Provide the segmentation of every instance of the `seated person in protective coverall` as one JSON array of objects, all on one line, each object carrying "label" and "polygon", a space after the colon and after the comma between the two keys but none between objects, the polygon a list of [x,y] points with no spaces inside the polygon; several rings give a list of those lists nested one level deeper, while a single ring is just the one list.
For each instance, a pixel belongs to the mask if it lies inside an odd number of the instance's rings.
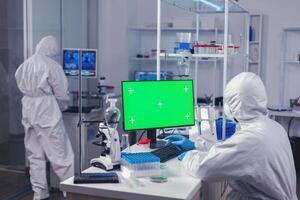
[{"label": "seated person in protective coverall", "polygon": [[49,160],[54,171],[59,176],[60,180],[64,180],[74,175],[74,155],[71,144],[65,129],[62,117],[62,111],[66,109],[69,97],[67,93],[68,87],[68,83],[61,66],[51,58],[59,53],[57,43],[55,38],[51,36],[47,36],[40,41],[36,48],[36,53],[23,63],[18,69],[15,74],[18,87],[24,96],[22,100],[22,121],[25,131],[25,146],[30,168],[30,178],[34,195],[34,200],[46,199],[49,198],[48,186],[46,176],[46,159]]},{"label": "seated person in protective coverall", "polygon": [[199,137],[193,142],[180,136],[171,136],[166,139],[170,142],[192,150],[186,153],[182,161],[183,167],[187,173],[208,183],[220,181],[228,181],[232,190],[227,197],[227,199],[249,200],[252,199],[275,200],[297,200],[296,191],[296,176],[294,162],[290,144],[287,134],[283,127],[268,117],[267,104],[267,97],[264,85],[260,78],[256,75],[252,73],[241,73],[232,79],[226,86],[224,98],[225,108],[225,112],[228,117],[234,119],[238,122],[240,129],[229,139],[224,142],[213,145],[209,148],[203,139]]}]

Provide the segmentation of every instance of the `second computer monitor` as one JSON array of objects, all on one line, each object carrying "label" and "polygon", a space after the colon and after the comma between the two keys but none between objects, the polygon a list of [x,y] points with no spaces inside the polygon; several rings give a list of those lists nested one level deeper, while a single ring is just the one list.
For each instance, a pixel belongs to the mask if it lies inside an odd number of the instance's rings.
[{"label": "second computer monitor", "polygon": [[173,127],[192,126],[195,122],[194,107],[193,84],[193,80],[177,80],[175,81],[152,81],[130,82],[122,82],[124,129],[125,131],[140,130]]},{"label": "second computer monitor", "polygon": [[97,75],[97,52],[96,50],[84,49],[82,51],[82,70],[83,76],[88,77],[96,77]]},{"label": "second computer monitor", "polygon": [[[97,76],[97,50],[93,49],[63,49],[63,69],[66,75],[69,76],[78,76],[79,72],[79,68],[81,65],[82,69],[82,77],[91,78],[96,78]],[[81,54],[81,58],[80,60],[80,56]]]}]

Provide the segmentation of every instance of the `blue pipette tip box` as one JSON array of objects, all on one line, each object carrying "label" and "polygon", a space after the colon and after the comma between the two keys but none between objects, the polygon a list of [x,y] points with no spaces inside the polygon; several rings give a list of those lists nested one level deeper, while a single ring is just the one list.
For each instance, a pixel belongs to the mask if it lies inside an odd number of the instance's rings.
[{"label": "blue pipette tip box", "polygon": [[127,154],[122,154],[122,159],[129,163],[130,164],[140,164],[151,163],[160,162],[160,159],[156,156],[150,153],[125,153]]}]

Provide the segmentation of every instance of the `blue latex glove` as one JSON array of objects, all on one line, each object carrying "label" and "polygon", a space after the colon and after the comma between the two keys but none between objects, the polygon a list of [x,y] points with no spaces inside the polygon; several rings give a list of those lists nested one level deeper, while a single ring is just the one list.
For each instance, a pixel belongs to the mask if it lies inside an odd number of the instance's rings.
[{"label": "blue latex glove", "polygon": [[165,141],[166,139],[167,143],[169,143],[173,144],[183,149],[187,150],[191,150],[195,149],[195,145],[194,142],[191,141],[185,137],[181,135],[172,135],[165,138]]},{"label": "blue latex glove", "polygon": [[180,161],[182,161],[186,154],[186,152],[185,152],[181,154],[176,158]]}]

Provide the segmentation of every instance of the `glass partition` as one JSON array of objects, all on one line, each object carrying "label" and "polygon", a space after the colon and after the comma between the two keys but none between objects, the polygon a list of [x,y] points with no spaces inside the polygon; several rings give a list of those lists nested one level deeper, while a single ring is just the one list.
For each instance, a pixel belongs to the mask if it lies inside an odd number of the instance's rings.
[{"label": "glass partition", "polygon": [[0,168],[3,166],[9,166],[16,169],[23,169],[25,161],[24,156],[23,134],[24,130],[21,124],[21,100],[22,96],[17,87],[14,75],[17,68],[23,61],[23,4],[16,0],[9,1],[0,1],[0,111],[0,156]]}]

